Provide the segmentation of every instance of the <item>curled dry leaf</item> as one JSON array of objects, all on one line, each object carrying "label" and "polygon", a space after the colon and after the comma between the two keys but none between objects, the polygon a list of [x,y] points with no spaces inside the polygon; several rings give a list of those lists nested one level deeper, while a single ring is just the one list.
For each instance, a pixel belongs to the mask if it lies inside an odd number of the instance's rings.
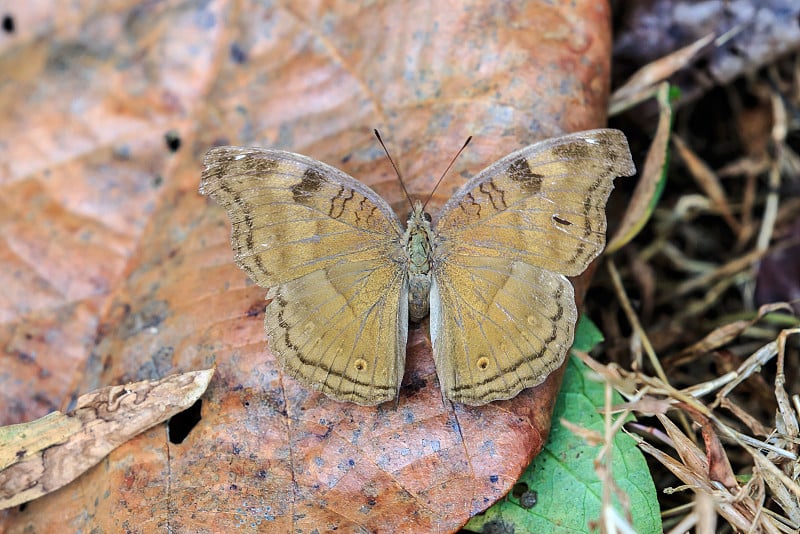
[{"label": "curled dry leaf", "polygon": [[656,95],[660,111],[657,127],[654,138],[649,149],[633,195],[623,218],[613,237],[609,241],[605,253],[613,253],[634,238],[649,220],[665,186],[667,177],[666,170],[669,142],[672,124],[672,109],[669,99],[669,85],[663,82],[658,88]]},{"label": "curled dry leaf", "polygon": [[164,421],[194,404],[205,391],[214,373],[212,369],[179,374],[153,381],[149,380],[123,385],[111,386],[80,396],[74,409],[67,413],[55,412],[32,422],[0,427],[0,509],[15,506],[59,489],[99,462],[109,453],[123,443],[151,427]]},{"label": "curled dry leaf", "polygon": [[738,489],[738,485],[733,472],[726,452],[710,420],[698,411],[689,406],[683,405],[682,408],[691,416],[694,421],[700,425],[705,446],[707,460],[709,480],[721,483],[729,489]]},{"label": "curled dry leaf", "polygon": [[625,82],[625,84],[616,89],[611,98],[609,114],[614,115],[632,106],[656,92],[656,85],[665,81],[677,71],[685,67],[704,49],[713,41],[715,35],[709,34],[688,45],[643,66]]}]

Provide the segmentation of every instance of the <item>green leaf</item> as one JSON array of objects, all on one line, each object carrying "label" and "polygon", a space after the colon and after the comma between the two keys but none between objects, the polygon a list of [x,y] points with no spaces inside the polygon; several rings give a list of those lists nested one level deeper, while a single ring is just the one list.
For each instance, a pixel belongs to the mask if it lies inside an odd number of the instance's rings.
[{"label": "green leaf", "polygon": [[595,346],[604,341],[604,337],[602,333],[590,318],[582,314],[576,326],[575,337],[572,348],[582,352],[587,352],[593,349]]},{"label": "green leaf", "polygon": [[[600,515],[602,487],[592,464],[600,451],[600,446],[590,446],[560,424],[562,418],[581,426],[603,433],[603,417],[597,410],[604,405],[604,384],[587,379],[588,368],[573,355],[568,362],[563,385],[554,410],[553,424],[547,444],[531,465],[527,468],[510,494],[480,515],[473,517],[464,528],[475,532],[491,532],[504,531],[546,533],[571,533],[590,532],[589,523],[599,521]],[[632,438],[620,431],[613,439],[612,472],[617,484],[629,496],[634,527],[641,534],[662,532],[659,508],[655,488],[643,455]],[[576,329],[575,349],[587,350],[602,339],[602,335],[591,321],[582,316]],[[619,404],[623,400],[615,391],[613,401]]]}]

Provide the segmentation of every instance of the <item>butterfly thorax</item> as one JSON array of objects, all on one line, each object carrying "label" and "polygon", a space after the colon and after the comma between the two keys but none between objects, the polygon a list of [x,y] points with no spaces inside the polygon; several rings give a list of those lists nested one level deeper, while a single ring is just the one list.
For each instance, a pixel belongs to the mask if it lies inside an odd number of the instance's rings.
[{"label": "butterfly thorax", "polygon": [[417,200],[409,217],[404,241],[406,250],[408,275],[408,294],[409,314],[411,321],[420,321],[429,313],[429,295],[431,283],[431,259],[433,236],[430,223],[430,216],[424,212],[422,204]]}]

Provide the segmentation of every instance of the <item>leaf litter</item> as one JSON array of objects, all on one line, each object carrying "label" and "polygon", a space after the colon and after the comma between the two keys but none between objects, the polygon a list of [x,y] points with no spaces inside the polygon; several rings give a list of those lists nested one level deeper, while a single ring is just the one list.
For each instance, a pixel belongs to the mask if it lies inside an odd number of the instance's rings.
[{"label": "leaf litter", "polygon": [[[796,118],[800,103],[800,59],[794,54],[675,111],[671,150],[678,158],[663,158],[668,182],[650,221],[612,257],[587,298],[589,314],[599,318],[606,340],[603,357],[581,356],[594,373],[626,399],[607,411],[607,432],[619,425],[646,454],[658,490],[664,531],[709,533],[729,530],[745,532],[798,532],[800,525],[800,324],[797,318],[800,256],[798,147],[800,123]],[[601,532],[633,532],[630,522],[605,500],[601,520],[593,525]],[[616,118],[633,129],[647,129],[647,121],[629,113]],[[608,495],[616,491],[614,479],[596,467]],[[575,434],[589,441],[606,442],[599,434],[576,428]],[[637,419],[619,424],[628,413]],[[631,97],[641,103],[641,90]]]}]

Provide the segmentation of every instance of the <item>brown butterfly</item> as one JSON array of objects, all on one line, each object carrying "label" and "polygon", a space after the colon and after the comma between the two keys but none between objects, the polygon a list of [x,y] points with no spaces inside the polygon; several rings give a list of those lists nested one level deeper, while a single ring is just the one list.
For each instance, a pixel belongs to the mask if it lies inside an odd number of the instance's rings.
[{"label": "brown butterfly", "polygon": [[616,176],[631,176],[635,170],[624,134],[614,129],[600,129],[571,134],[530,145],[497,161],[468,181],[445,205],[434,222],[416,202],[405,228],[387,203],[371,189],[340,170],[313,159],[285,151],[227,146],[214,148],[205,156],[200,192],[212,197],[226,209],[232,224],[232,245],[237,263],[259,285],[268,288],[265,326],[270,345],[288,374],[338,400],[372,406],[397,397],[404,370],[408,320],[419,321],[430,312],[430,330],[437,373],[446,398],[474,406],[513,397],[523,389],[539,384],[562,363],[572,343],[577,316],[573,287],[566,277],[579,275],[604,248],[606,228],[605,206]]}]

